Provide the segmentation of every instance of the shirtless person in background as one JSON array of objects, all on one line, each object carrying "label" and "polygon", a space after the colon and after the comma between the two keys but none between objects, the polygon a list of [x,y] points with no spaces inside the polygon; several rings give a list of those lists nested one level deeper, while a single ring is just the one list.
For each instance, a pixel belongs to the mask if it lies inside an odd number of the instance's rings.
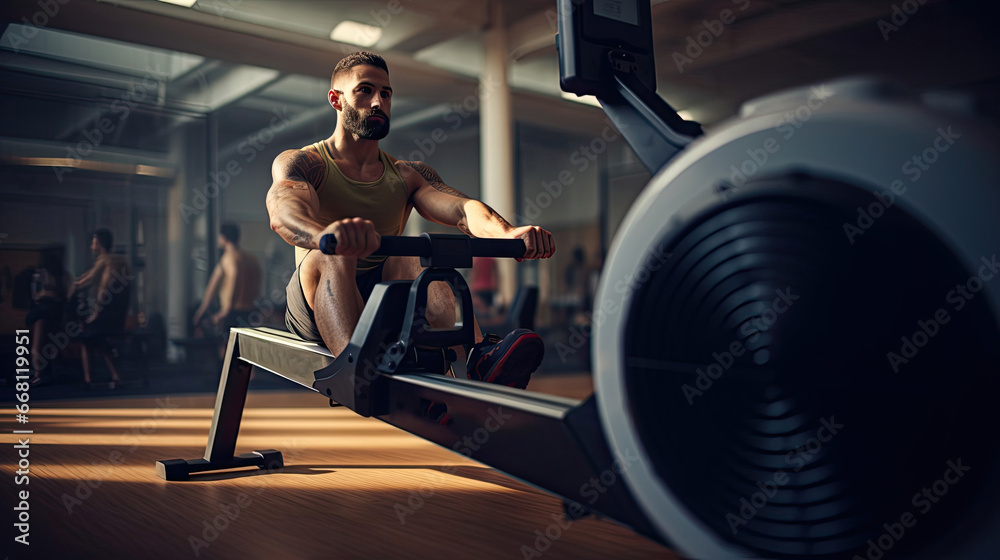
[{"label": "shirtless person in background", "polygon": [[95,258],[92,268],[74,282],[71,290],[70,301],[75,293],[85,288],[96,286],[96,291],[90,299],[89,314],[85,320],[81,339],[83,344],[81,357],[85,382],[89,388],[91,381],[91,373],[89,353],[95,352],[102,355],[110,371],[112,379],[111,388],[121,381],[110,355],[111,348],[105,337],[124,331],[130,299],[131,276],[125,255],[111,253],[113,239],[111,231],[105,228],[101,228],[94,231],[91,244],[91,249]]},{"label": "shirtless person in background", "polygon": [[198,325],[210,306],[217,292],[219,294],[220,310],[211,316],[211,323],[226,330],[227,334],[229,328],[250,326],[249,316],[255,309],[255,300],[260,294],[262,270],[257,258],[239,247],[240,229],[235,223],[224,223],[220,228],[218,247],[224,251],[214,270],[201,303],[193,318],[193,324]]}]

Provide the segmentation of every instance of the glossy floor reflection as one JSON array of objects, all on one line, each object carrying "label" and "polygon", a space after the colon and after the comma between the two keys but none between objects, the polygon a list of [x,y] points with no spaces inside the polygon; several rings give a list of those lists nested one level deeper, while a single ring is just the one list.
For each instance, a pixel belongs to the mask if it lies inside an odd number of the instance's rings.
[{"label": "glossy floor reflection", "polygon": [[[265,475],[255,470],[211,474],[186,482],[168,483],[155,476],[154,463],[158,459],[199,457],[204,449],[215,395],[165,395],[38,403],[31,411],[30,485],[15,488],[30,490],[31,547],[12,551],[12,558],[242,558],[322,559],[333,558],[617,558],[677,558],[668,549],[609,521],[589,518],[566,524],[559,500],[449,451],[375,420],[362,418],[343,408],[330,408],[318,394],[302,391],[250,391],[237,452],[276,447],[283,452],[286,469]],[[591,392],[588,375],[562,375],[535,379],[531,389],[580,398]],[[13,496],[15,463],[12,453],[3,454],[4,496]],[[7,449],[16,441],[8,434],[0,438]]]}]

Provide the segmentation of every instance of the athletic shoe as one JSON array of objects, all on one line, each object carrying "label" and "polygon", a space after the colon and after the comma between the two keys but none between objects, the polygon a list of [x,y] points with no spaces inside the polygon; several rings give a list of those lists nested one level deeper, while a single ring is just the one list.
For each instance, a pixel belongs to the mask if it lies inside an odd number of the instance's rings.
[{"label": "athletic shoe", "polygon": [[467,373],[468,378],[522,389],[526,387],[532,373],[540,366],[544,353],[544,344],[537,334],[527,329],[516,329],[503,338],[493,334],[487,334],[481,342],[473,347],[468,360]]}]

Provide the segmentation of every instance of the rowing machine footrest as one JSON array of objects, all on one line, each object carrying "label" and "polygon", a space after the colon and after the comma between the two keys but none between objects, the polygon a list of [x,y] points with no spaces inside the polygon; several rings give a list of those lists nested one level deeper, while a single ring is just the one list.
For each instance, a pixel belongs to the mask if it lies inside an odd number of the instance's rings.
[{"label": "rowing machine footrest", "polygon": [[260,469],[272,472],[283,468],[283,457],[280,451],[272,449],[267,450],[252,452],[261,458],[261,463],[259,466]]},{"label": "rowing machine footrest", "polygon": [[235,456],[230,460],[218,461],[210,461],[203,458],[190,460],[178,459],[156,461],[156,471],[158,476],[168,481],[179,481],[188,480],[192,474],[253,466],[270,471],[277,470],[283,468],[283,460],[281,452],[273,449],[259,450]]},{"label": "rowing machine footrest", "polygon": [[451,363],[457,360],[457,353],[449,348],[414,348],[405,352],[403,342],[396,342],[381,358],[380,368],[391,373],[401,369],[409,373],[430,373],[445,374],[450,367]]}]

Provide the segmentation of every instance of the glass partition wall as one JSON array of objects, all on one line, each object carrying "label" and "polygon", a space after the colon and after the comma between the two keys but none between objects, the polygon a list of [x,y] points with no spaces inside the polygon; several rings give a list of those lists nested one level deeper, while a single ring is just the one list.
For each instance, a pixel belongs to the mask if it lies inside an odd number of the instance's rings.
[{"label": "glass partition wall", "polygon": [[[294,251],[270,230],[264,200],[271,181],[271,162],[282,150],[304,146],[330,136],[337,118],[327,101],[328,77],[307,76],[43,28],[31,41],[11,49],[9,40],[0,40],[0,100],[3,104],[3,127],[0,137],[0,254],[3,259],[0,283],[5,333],[21,327],[31,302],[13,293],[27,285],[14,279],[20,271],[37,266],[40,248],[62,246],[66,271],[77,277],[93,264],[90,246],[93,230],[104,227],[114,232],[114,252],[125,255],[131,271],[128,328],[148,333],[154,363],[215,367],[189,344],[195,333],[191,320],[220,255],[216,239],[222,222],[233,222],[241,228],[241,247],[257,256],[265,272],[253,324],[283,326],[284,288],[294,268]],[[553,349],[587,322],[599,272],[614,231],[646,179],[630,150],[612,128],[586,133],[592,125],[576,122],[576,131],[558,129],[559,116],[545,124],[527,118],[515,124],[515,215],[509,221],[543,226],[556,234],[560,251],[549,261],[523,263],[516,268],[518,286],[539,287],[537,325],[553,335],[547,365],[572,369],[586,366],[585,347],[562,361]],[[472,85],[454,90],[454,99],[424,98],[403,83],[394,83],[399,94],[394,98],[392,131],[380,147],[402,159],[421,159],[435,168],[447,183],[473,197],[480,197],[480,126]],[[405,234],[448,229],[412,214]],[[519,103],[534,107],[523,114],[538,113],[538,97],[515,91]],[[10,24],[4,34],[24,35],[17,24]],[[599,123],[599,109],[590,108],[589,119]]]},{"label": "glass partition wall", "polygon": [[[70,33],[39,29],[29,42],[10,49],[10,41],[0,39],[0,100],[3,107],[3,127],[0,133],[0,288],[4,334],[21,329],[32,302],[27,271],[39,266],[39,250],[60,247],[63,265],[70,275],[77,278],[92,267],[91,238],[95,228],[108,228],[114,236],[112,252],[124,255],[128,266],[129,307],[127,330],[144,330],[157,340],[148,344],[163,362],[184,362],[184,346],[167,342],[188,339],[194,330],[190,320],[218,259],[217,234],[222,221],[233,221],[242,228],[241,246],[256,255],[266,270],[258,324],[283,324],[284,287],[293,265],[292,251],[269,230],[263,199],[270,184],[270,162],[284,148],[300,146],[328,135],[336,118],[324,99],[329,81]],[[73,350],[65,347],[50,349],[54,356]],[[14,23],[4,33],[23,34]]]}]

